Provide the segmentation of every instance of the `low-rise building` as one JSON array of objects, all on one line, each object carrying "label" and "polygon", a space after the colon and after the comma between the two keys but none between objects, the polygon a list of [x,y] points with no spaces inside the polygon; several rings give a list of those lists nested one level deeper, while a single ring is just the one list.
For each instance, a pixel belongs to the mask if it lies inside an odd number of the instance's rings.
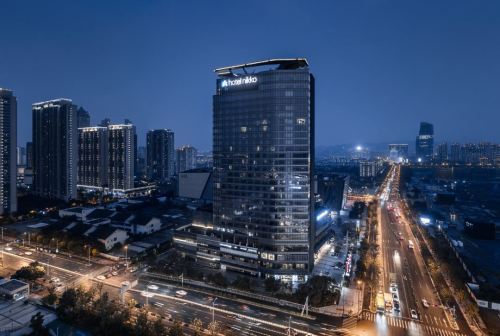
[{"label": "low-rise building", "polygon": [[74,207],[72,208],[68,208],[59,210],[59,217],[63,218],[64,217],[73,217],[73,216],[82,221],[86,221],[86,216],[91,213],[94,209],[90,208],[80,207]]},{"label": "low-rise building", "polygon": [[0,294],[7,299],[16,301],[28,297],[30,293],[29,284],[16,279],[12,279],[8,280],[3,279],[3,282],[0,282]]},{"label": "low-rise building", "polygon": [[89,230],[86,234],[91,237],[102,243],[106,251],[110,250],[118,244],[124,244],[128,238],[128,235],[126,231],[107,225],[102,225],[95,227],[95,229],[89,232]]}]

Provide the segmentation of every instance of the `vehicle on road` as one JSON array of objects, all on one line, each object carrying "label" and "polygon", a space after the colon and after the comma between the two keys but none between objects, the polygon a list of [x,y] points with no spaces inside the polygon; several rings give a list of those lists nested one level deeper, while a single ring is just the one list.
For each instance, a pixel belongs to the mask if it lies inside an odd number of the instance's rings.
[{"label": "vehicle on road", "polygon": [[391,285],[390,289],[391,293],[397,293],[397,288],[396,287],[392,287]]},{"label": "vehicle on road", "polygon": [[424,307],[428,308],[429,306],[429,304],[425,298],[423,300],[422,298],[422,303]]},{"label": "vehicle on road", "polygon": [[60,282],[60,279],[58,277],[54,277],[50,279],[50,282],[56,283]]},{"label": "vehicle on road", "polygon": [[394,306],[394,310],[396,311],[400,311],[400,306],[398,302],[396,301],[393,302]]},{"label": "vehicle on road", "polygon": [[413,309],[411,309],[410,312],[411,317],[414,319],[418,319],[418,315],[416,311]]},{"label": "vehicle on road", "polygon": [[146,287],[150,290],[158,290],[159,288],[158,286],[153,284],[154,285],[149,285]]},{"label": "vehicle on road", "polygon": [[186,291],[182,290],[178,290],[177,292],[176,290],[176,296],[182,297],[187,295],[188,293]]},{"label": "vehicle on road", "polygon": [[397,293],[392,293],[392,296],[393,300],[398,301],[399,301],[399,297],[398,297]]},{"label": "vehicle on road", "polygon": [[106,277],[103,275],[99,275],[95,277],[97,278],[95,279],[102,280],[100,281],[105,280],[106,280]]},{"label": "vehicle on road", "polygon": [[136,272],[138,270],[137,267],[133,267],[131,268],[130,268],[129,272],[132,273]]},{"label": "vehicle on road", "polygon": [[392,298],[390,293],[384,293],[385,307],[385,311],[390,313],[393,307],[392,301],[393,303],[393,298]]},{"label": "vehicle on road", "polygon": [[113,275],[111,276],[117,276],[118,274],[118,272],[114,271],[110,273]]},{"label": "vehicle on road", "polygon": [[29,256],[33,254],[31,253],[33,252],[27,251],[25,252],[24,253],[24,254]]},{"label": "vehicle on road", "polygon": [[411,239],[410,241],[409,239],[408,244],[408,248],[410,249],[414,249],[414,245]]},{"label": "vehicle on road", "polygon": [[13,250],[12,247],[8,246],[3,249],[7,251],[12,251]]}]

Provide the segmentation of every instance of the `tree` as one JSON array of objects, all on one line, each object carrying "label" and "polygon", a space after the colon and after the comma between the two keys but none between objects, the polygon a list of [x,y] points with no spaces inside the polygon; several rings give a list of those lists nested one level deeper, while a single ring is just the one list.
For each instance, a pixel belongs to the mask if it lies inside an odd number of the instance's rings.
[{"label": "tree", "polygon": [[207,277],[208,282],[210,282],[218,286],[226,288],[228,284],[226,279],[222,273],[220,272],[217,273],[213,274],[209,274]]},{"label": "tree", "polygon": [[183,331],[182,322],[178,320],[176,320],[172,323],[174,324],[169,328],[168,335],[169,336],[182,336],[184,335]]},{"label": "tree", "polygon": [[215,336],[219,334],[221,330],[219,323],[217,321],[213,321],[209,323],[208,328],[210,335]]},{"label": "tree", "polygon": [[232,282],[232,286],[234,286],[234,287],[245,291],[249,291],[251,288],[251,284],[250,279],[246,278],[248,277],[239,276]]},{"label": "tree", "polygon": [[194,333],[193,336],[201,336],[203,331],[203,322],[198,318],[194,318],[190,325],[191,329],[193,329]]},{"label": "tree", "polygon": [[41,300],[48,305],[54,305],[57,300],[57,294],[56,296],[54,287],[49,287],[48,290],[48,294]]},{"label": "tree", "polygon": [[280,282],[272,277],[267,277],[264,281],[265,289],[270,292],[275,292],[279,290],[280,288]]},{"label": "tree", "polygon": [[20,268],[20,269],[16,271],[12,277],[13,278],[20,279],[24,279],[29,281],[33,281],[44,276],[45,274],[45,270],[43,266],[37,262],[33,262],[26,266]]},{"label": "tree", "polygon": [[148,323],[147,312],[145,311],[141,311],[138,315],[136,320],[135,329],[135,335],[140,336],[142,336],[151,335],[151,331],[149,321]]},{"label": "tree", "polygon": [[30,328],[32,329],[32,333],[29,335],[38,336],[44,336],[49,334],[43,324],[44,323],[44,319],[43,315],[39,312],[36,313],[36,314],[31,317],[30,324]]},{"label": "tree", "polygon": [[163,324],[162,319],[160,316],[159,318],[154,321],[151,327],[151,332],[152,330],[153,335],[159,335],[159,336],[168,334],[167,333],[167,330]]}]

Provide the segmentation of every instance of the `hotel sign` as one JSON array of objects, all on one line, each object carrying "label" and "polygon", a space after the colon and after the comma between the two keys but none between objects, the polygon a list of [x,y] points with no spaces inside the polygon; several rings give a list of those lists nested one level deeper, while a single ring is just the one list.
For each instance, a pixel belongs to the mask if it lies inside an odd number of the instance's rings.
[{"label": "hotel sign", "polygon": [[256,87],[256,86],[258,82],[258,77],[249,75],[249,76],[240,77],[234,78],[225,78],[220,80],[220,88],[224,90],[243,89],[248,89]]}]

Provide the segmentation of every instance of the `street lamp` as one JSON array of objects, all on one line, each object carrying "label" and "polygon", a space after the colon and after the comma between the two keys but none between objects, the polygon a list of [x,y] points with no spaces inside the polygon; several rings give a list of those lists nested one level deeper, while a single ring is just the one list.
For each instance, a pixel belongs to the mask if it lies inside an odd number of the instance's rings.
[{"label": "street lamp", "polygon": [[127,271],[128,269],[128,245],[126,245],[124,246],[125,252],[125,256],[126,266]]},{"label": "street lamp", "polygon": [[[362,305],[360,293],[361,291],[363,282],[360,280],[357,281],[358,289],[358,314],[361,309],[362,309]],[[361,308],[360,306],[361,304]]]},{"label": "street lamp", "polygon": [[216,296],[212,303],[213,308],[212,311],[213,315],[212,313],[212,321],[214,324],[215,320],[215,302],[218,298]]},{"label": "street lamp", "polygon": [[88,247],[88,261],[90,267],[91,264],[90,256],[91,250],[91,245],[89,244],[85,246]]}]

